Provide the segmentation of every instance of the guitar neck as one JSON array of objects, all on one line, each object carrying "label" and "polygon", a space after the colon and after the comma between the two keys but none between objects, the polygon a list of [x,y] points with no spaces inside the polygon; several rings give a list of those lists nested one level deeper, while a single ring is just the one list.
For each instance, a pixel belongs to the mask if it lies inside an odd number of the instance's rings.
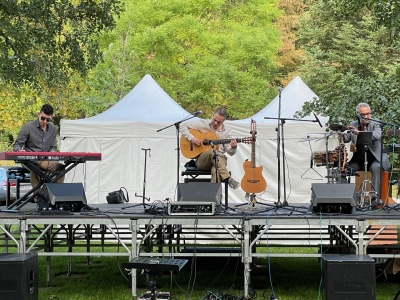
[{"label": "guitar neck", "polygon": [[[226,144],[230,143],[233,139],[233,138],[231,139],[226,139],[210,140],[204,140],[203,143],[203,145],[205,141],[206,144],[204,145],[209,145],[210,143],[217,144]],[[236,138],[237,143],[242,143],[244,139],[242,138]]]}]

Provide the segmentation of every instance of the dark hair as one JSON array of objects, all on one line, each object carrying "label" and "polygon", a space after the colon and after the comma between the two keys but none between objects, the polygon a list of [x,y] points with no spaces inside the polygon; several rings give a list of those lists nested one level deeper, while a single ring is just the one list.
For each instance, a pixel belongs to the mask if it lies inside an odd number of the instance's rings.
[{"label": "dark hair", "polygon": [[53,115],[53,113],[54,111],[52,106],[48,104],[44,104],[41,109],[40,112],[42,112],[46,114],[47,115]]},{"label": "dark hair", "polygon": [[226,120],[228,116],[228,114],[225,108],[221,107],[219,107],[219,109],[218,107],[214,113],[214,115],[217,114],[225,118]]}]

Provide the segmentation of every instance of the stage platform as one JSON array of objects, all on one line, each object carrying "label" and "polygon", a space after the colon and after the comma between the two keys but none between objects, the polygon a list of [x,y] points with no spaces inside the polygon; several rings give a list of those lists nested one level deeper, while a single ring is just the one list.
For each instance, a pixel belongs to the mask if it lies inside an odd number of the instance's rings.
[{"label": "stage platform", "polygon": [[[244,296],[248,295],[250,281],[251,265],[256,257],[310,257],[321,258],[321,253],[358,254],[367,254],[376,259],[400,258],[400,256],[391,252],[399,248],[397,228],[400,223],[400,213],[395,205],[371,210],[357,210],[352,214],[317,214],[310,211],[308,203],[294,204],[282,207],[258,203],[253,206],[246,203],[242,205],[230,204],[228,209],[212,215],[193,214],[189,215],[168,215],[165,202],[154,206],[128,203],[120,204],[94,204],[82,212],[69,213],[52,212],[42,213],[36,210],[36,204],[30,202],[17,212],[0,212],[0,226],[3,252],[14,251],[21,253],[37,251],[39,256],[87,256],[125,256],[130,260],[136,257],[147,257],[180,258],[194,256],[211,256],[240,257],[245,269]],[[279,253],[257,251],[257,249],[275,246],[299,247],[311,247],[319,250],[313,254]],[[132,269],[132,295],[136,297],[136,271]],[[120,245],[117,252],[106,252],[107,245]],[[53,250],[57,247],[64,248],[64,252]],[[77,247],[84,248],[79,251],[74,251]],[[104,250],[93,252],[93,248]]]}]

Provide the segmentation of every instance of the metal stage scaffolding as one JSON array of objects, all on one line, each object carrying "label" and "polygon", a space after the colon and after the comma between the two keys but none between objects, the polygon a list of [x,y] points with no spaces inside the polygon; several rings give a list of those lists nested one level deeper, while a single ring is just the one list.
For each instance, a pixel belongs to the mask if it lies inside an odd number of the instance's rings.
[{"label": "metal stage scaffolding", "polygon": [[[249,292],[252,264],[255,258],[276,257],[321,257],[320,251],[312,254],[284,253],[263,253],[256,250],[261,247],[288,246],[286,247],[302,246],[328,249],[340,253],[368,254],[375,258],[400,258],[400,255],[375,252],[376,245],[372,245],[373,241],[379,240],[387,247],[398,247],[397,236],[384,236],[384,231],[387,227],[400,225],[400,214],[397,210],[352,214],[317,215],[300,205],[259,212],[255,211],[239,211],[217,214],[213,216],[202,215],[198,216],[171,216],[159,214],[154,215],[144,213],[141,207],[120,209],[130,204],[99,204],[99,212],[75,213],[68,215],[38,215],[31,211],[17,214],[0,213],[0,226],[3,252],[7,252],[14,247],[18,253],[37,251],[38,255],[48,257],[47,274],[47,283],[50,284],[50,257],[55,256],[66,256],[70,258],[69,272],[72,272],[72,256],[85,256],[89,259],[93,256],[123,256],[131,260],[136,257],[149,257],[178,258],[194,256],[240,257],[244,267],[244,297],[248,296]],[[132,269],[132,296],[137,296],[136,270]],[[120,252],[105,252],[105,247],[120,244]],[[57,247],[66,249],[66,252],[54,251]],[[73,252],[77,247],[83,248],[85,251]],[[94,247],[103,249],[99,252],[93,252]]]}]

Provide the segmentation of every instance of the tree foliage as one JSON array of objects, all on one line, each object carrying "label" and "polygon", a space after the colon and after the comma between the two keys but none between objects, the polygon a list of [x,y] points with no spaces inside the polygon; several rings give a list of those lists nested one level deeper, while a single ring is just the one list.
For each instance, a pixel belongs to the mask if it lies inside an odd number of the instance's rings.
[{"label": "tree foliage", "polygon": [[[156,2],[148,0],[127,1],[127,14],[122,14],[116,30],[102,37],[102,45],[106,46],[104,63],[98,65],[91,75],[95,80],[91,82],[98,91],[107,89],[106,96],[110,103],[126,93],[146,74],[150,74],[166,91],[174,99],[182,106],[189,111],[201,108],[210,115],[216,106],[227,106],[232,118],[240,118],[249,116],[265,106],[277,93],[270,83],[276,75],[277,67],[275,61],[280,43],[280,34],[275,22],[281,12],[277,6],[277,1],[273,0],[228,1],[222,0],[160,0]],[[136,11],[133,18],[131,11]]]},{"label": "tree foliage", "polygon": [[71,71],[76,71],[83,75],[98,62],[101,57],[97,36],[102,32],[116,27],[114,17],[119,14],[122,7],[119,0],[92,0],[88,1],[74,0],[26,0],[21,1],[13,0],[0,2],[0,79],[6,83],[17,85],[30,84],[37,85],[50,84],[63,82],[71,76]]},{"label": "tree foliage", "polygon": [[329,3],[316,1],[311,5],[309,10],[302,20],[300,40],[303,50],[307,53],[304,63],[300,68],[302,77],[320,98],[305,105],[304,113],[315,111],[330,117],[330,124],[339,122],[346,124],[355,118],[354,109],[359,102],[368,102],[374,113],[374,117],[389,121],[395,121],[394,114],[398,113],[400,102],[400,96],[397,88],[399,81],[399,49],[397,43],[388,40],[388,29],[384,26],[376,27],[374,17],[368,9],[361,9],[356,14],[342,13]]},{"label": "tree foliage", "polygon": [[335,11],[341,11],[339,12],[347,17],[357,15],[361,10],[368,9],[371,13],[375,21],[376,26],[384,26],[389,29],[389,37],[392,39],[397,39],[399,34],[400,22],[400,0],[385,0],[381,1],[373,0],[324,0],[325,3],[334,8]]},{"label": "tree foliage", "polygon": [[286,86],[297,74],[298,70],[298,66],[302,63],[303,52],[298,44],[298,32],[300,24],[299,18],[307,7],[302,0],[279,0],[279,8],[283,10],[284,14],[278,18],[277,22],[279,30],[280,30],[282,43],[278,51],[276,61],[278,68],[278,74],[275,80],[276,84],[282,87]]},{"label": "tree foliage", "polygon": [[[303,16],[299,40],[305,53],[304,64],[299,68],[301,76],[319,97],[305,104],[300,115],[305,115],[312,111],[328,116],[330,124],[337,123],[348,125],[350,121],[356,119],[355,109],[358,103],[365,102],[371,106],[374,119],[382,120],[383,132],[394,127],[399,127],[398,116],[400,112],[400,95],[399,91],[400,75],[399,47],[398,41],[391,38],[392,29],[379,24],[378,26],[373,12],[364,6],[357,11],[350,12],[338,10],[330,1],[314,1],[309,7],[309,11]],[[399,143],[399,138],[394,136],[384,135],[384,144]],[[397,158],[395,165],[400,164]]]}]

